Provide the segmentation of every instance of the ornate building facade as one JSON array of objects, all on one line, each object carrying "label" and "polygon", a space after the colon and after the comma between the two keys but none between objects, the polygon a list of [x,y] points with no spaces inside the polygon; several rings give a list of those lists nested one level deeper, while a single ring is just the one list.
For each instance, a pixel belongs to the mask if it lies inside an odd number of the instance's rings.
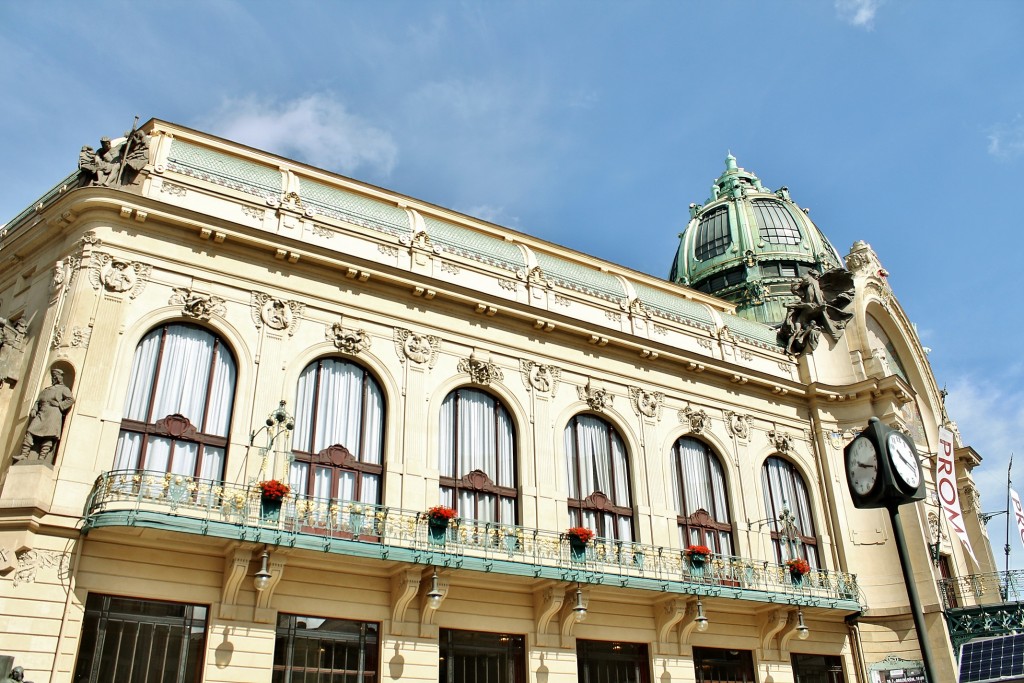
[{"label": "ornate building facade", "polygon": [[[37,682],[130,680],[159,670],[167,681],[719,681],[868,681],[887,664],[910,665],[922,659],[885,511],[852,508],[842,449],[875,416],[913,437],[932,483],[939,426],[949,422],[926,356],[871,247],[859,241],[844,259],[782,189],[774,193],[730,158],[706,205],[694,206],[668,281],[659,279],[420,201],[163,121],[151,120],[130,135],[83,150],[78,169],[0,231],[0,446],[3,457],[0,525],[0,647]],[[937,672],[952,681],[956,665],[936,580],[974,572],[931,498],[903,509]],[[994,571],[969,472],[981,458],[960,446],[956,460],[968,527],[981,561]]]}]

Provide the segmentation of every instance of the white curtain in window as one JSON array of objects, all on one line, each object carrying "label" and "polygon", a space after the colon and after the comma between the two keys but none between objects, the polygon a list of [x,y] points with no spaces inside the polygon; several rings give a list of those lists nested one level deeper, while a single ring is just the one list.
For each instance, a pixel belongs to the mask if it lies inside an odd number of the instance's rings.
[{"label": "white curtain in window", "polygon": [[[794,517],[794,524],[801,535],[811,537],[815,536],[809,496],[803,478],[789,462],[777,457],[771,457],[766,460],[762,470],[762,485],[766,508],[766,517],[771,518],[771,530],[782,533],[783,529],[777,518],[785,507]],[[813,567],[817,565],[816,550],[811,546],[807,546],[808,557]],[[789,558],[789,550],[786,543],[781,543],[779,547],[784,560]]]},{"label": "white curtain in window", "polygon": [[298,380],[295,408],[295,425],[292,436],[292,446],[293,450],[309,453],[312,453],[312,435],[313,417],[315,413],[315,408],[313,404],[316,390],[317,364],[313,363],[305,368]]},{"label": "white curtain in window", "polygon": [[367,377],[368,392],[364,403],[363,384],[366,372],[357,365],[335,359],[326,359],[308,366],[299,378],[296,402],[296,424],[292,439],[294,450],[309,453],[316,453],[335,444],[343,445],[361,462],[382,465],[384,408],[382,395],[377,384]]},{"label": "white curtain in window", "polygon": [[140,455],[143,441],[143,435],[139,433],[123,431],[122,429],[119,435],[115,456],[114,465],[114,470],[134,470],[138,468]]},{"label": "white curtain in window", "polygon": [[204,426],[204,416],[214,341],[213,336],[204,330],[178,325],[168,326],[156,382],[156,388],[150,420],[154,422],[164,417],[177,413],[184,415],[198,429],[202,431]]},{"label": "white curtain in window", "polygon": [[678,481],[677,469],[673,469],[678,510],[688,516],[701,509],[707,511],[716,522],[728,523],[729,519],[724,480],[720,462],[711,454],[703,443],[691,438],[682,438],[677,443],[678,456],[680,460],[683,482]]},{"label": "white curtain in window", "polygon": [[232,412],[234,391],[236,380],[236,368],[232,358],[221,345],[218,349],[214,365],[214,373],[210,396],[210,402],[205,429],[206,433],[223,437],[227,437]]},{"label": "white curtain in window", "polygon": [[298,461],[293,461],[290,466],[289,471],[289,483],[292,491],[296,497],[305,496],[308,494],[308,479],[309,463]]},{"label": "white curtain in window", "polygon": [[568,455],[569,485],[570,497],[583,499],[595,492],[603,492],[616,506],[631,507],[627,457],[624,445],[620,439],[603,420],[592,416],[582,415],[576,418],[575,430],[571,422],[566,431],[566,450]]},{"label": "white curtain in window", "polygon": [[498,407],[495,398],[483,392],[464,389],[448,395],[442,405],[440,419],[440,471],[443,477],[460,478],[475,470],[482,470],[497,485],[512,488],[516,487],[514,432],[510,417],[505,410]]},{"label": "white curtain in window", "polygon": [[138,346],[134,356],[130,380],[123,413],[125,418],[141,422],[148,421],[149,403],[154,375],[159,354],[163,330],[159,327],[145,336]]}]

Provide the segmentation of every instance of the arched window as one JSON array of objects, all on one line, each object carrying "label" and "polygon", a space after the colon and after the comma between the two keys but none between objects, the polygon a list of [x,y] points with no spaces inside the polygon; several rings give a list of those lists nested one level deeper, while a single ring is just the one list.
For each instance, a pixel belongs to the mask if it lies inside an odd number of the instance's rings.
[{"label": "arched window", "polygon": [[323,358],[308,365],[299,377],[295,410],[295,426],[292,438],[293,461],[290,472],[290,482],[296,495],[379,504],[381,499],[381,482],[383,471],[384,405],[383,394],[377,382],[359,365],[341,359]]},{"label": "arched window", "polygon": [[776,455],[766,459],[762,468],[762,485],[765,504],[765,512],[773,543],[776,561],[780,563],[795,557],[806,559],[812,567],[818,567],[817,541],[808,492],[803,478],[792,463]]},{"label": "arched window", "polygon": [[510,416],[499,400],[484,392],[462,387],[448,394],[441,407],[440,424],[440,479],[442,504],[456,508],[460,517],[488,522],[517,524],[517,469],[515,433]]},{"label": "arched window", "polygon": [[213,480],[222,480],[236,381],[236,365],[233,355],[221,339],[206,329],[186,324],[167,324],[148,333],[138,345],[134,358],[115,459],[115,468],[161,471]]},{"label": "arched window", "polygon": [[727,496],[721,462],[703,442],[684,436],[676,441],[672,449],[673,474],[680,539],[683,549],[689,545],[704,545],[717,554],[731,555],[733,551],[732,534]]},{"label": "arched window", "polygon": [[590,415],[577,415],[571,419],[564,432],[564,444],[567,460],[570,520],[572,524],[590,528],[599,536],[627,541],[633,541],[631,489],[627,453],[622,439],[613,427],[603,419]]}]

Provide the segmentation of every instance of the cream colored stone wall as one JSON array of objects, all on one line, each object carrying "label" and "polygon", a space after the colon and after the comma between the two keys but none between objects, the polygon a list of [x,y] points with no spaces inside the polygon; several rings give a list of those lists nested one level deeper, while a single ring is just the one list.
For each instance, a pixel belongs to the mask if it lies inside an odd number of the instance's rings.
[{"label": "cream colored stone wall", "polygon": [[[576,291],[531,285],[528,277],[341,221],[265,205],[236,190],[164,170],[171,134],[239,154],[232,146],[159,122],[152,169],[137,194],[95,189],[69,191],[41,213],[36,225],[3,238],[22,255],[17,268],[0,268],[0,317],[23,313],[32,319],[21,380],[0,386],[0,443],[6,464],[21,442],[29,409],[55,362],[73,369],[76,403],[67,417],[54,470],[10,468],[0,498],[1,548],[72,559],[76,525],[97,476],[112,467],[133,353],[147,331],[172,320],[203,325],[225,340],[237,360],[238,376],[224,480],[236,484],[288,473],[283,458],[264,460],[250,439],[281,399],[293,410],[297,377],[308,363],[325,356],[341,356],[366,367],[382,386],[387,406],[383,504],[418,511],[438,502],[438,412],[447,392],[473,383],[460,365],[470,358],[490,364],[501,376],[480,387],[500,397],[516,424],[521,525],[559,532],[569,525],[562,431],[573,414],[592,411],[579,392],[588,386],[605,388],[614,398],[600,414],[618,429],[629,451],[637,542],[679,549],[669,453],[674,440],[689,433],[707,442],[723,461],[737,555],[773,563],[760,478],[764,458],[779,454],[795,464],[808,484],[823,567],[858,574],[866,610],[860,620],[866,666],[892,653],[919,659],[918,647],[906,637],[908,617],[890,617],[908,604],[885,512],[851,508],[841,449],[872,415],[899,424],[902,404],[917,400],[927,436],[921,452],[930,454],[942,404],[919,342],[886,283],[870,270],[858,273],[857,315],[842,338],[799,360],[731,337],[721,325],[732,306],[696,292],[686,293],[717,320],[716,330],[697,329]],[[370,563],[306,551],[282,551],[286,569],[268,607],[259,609],[247,578],[234,604],[222,608],[226,557],[238,544],[128,528],[92,533],[68,568],[39,567],[33,581],[18,580],[33,562],[22,552],[13,571],[0,575],[0,617],[11,625],[0,636],[0,651],[13,652],[37,683],[71,680],[86,594],[96,592],[210,604],[205,681],[269,681],[277,610],[380,622],[383,680],[435,680],[438,627],[526,633],[531,681],[575,680],[574,637],[649,643],[655,680],[693,681],[692,645],[752,650],[763,680],[789,681],[789,649],[843,656],[849,681],[858,667],[842,612],[808,609],[809,641],[763,636],[772,618],[763,606],[707,597],[711,629],[681,640],[677,628],[661,643],[654,614],[659,597],[605,586],[589,588],[590,616],[567,634],[558,615],[544,633],[537,633],[536,581],[454,572],[442,610],[425,618],[416,600],[396,622],[394,578],[409,567],[393,562]],[[612,273],[624,282],[666,289],[667,283],[419,202],[247,150],[249,157],[285,168],[291,185],[305,178],[345,187],[401,206],[419,225],[430,216],[501,237],[529,254],[544,250]],[[916,576],[947,671],[952,656],[938,611],[938,595],[927,555],[929,503],[903,508]],[[873,364],[864,324],[868,312],[879,320],[911,369],[910,386]],[[127,291],[113,291],[101,280],[105,258],[140,264],[138,283]],[[294,304],[294,325],[277,331],[261,319],[257,303],[264,295]],[[190,319],[175,296],[183,288],[223,300],[209,320]],[[436,338],[437,354],[423,363],[405,355],[400,338],[407,331]],[[330,338],[335,323],[346,332],[363,331],[370,345],[354,354],[340,352]],[[532,386],[524,362],[558,369],[557,382],[546,391]],[[644,414],[634,397],[638,389],[657,399],[652,414]],[[52,283],[57,260],[74,265],[60,285]],[[971,571],[959,548],[951,549],[958,573]],[[695,431],[689,415],[702,412],[708,419]]]}]

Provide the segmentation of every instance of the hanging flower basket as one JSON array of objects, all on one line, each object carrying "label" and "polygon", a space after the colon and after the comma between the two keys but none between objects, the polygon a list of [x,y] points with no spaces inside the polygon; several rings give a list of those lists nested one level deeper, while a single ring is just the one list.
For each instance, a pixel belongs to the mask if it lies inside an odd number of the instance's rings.
[{"label": "hanging flower basket", "polygon": [[785,564],[790,574],[792,580],[794,584],[802,584],[804,575],[810,571],[810,566],[808,562],[801,558],[786,560]]},{"label": "hanging flower basket", "polygon": [[684,552],[691,567],[698,568],[703,567],[704,564],[707,558],[711,553],[710,549],[706,546],[702,545],[689,545]]},{"label": "hanging flower basket", "polygon": [[569,542],[570,550],[570,559],[575,562],[582,562],[586,560],[586,548],[587,544],[595,535],[593,531],[584,527],[571,527],[564,533]]},{"label": "hanging flower basket", "polygon": [[445,506],[440,505],[429,508],[426,512],[425,516],[427,520],[429,540],[432,544],[442,545],[446,542],[449,524],[456,519],[457,513],[455,509]]},{"label": "hanging flower basket", "polygon": [[277,480],[267,480],[259,482],[258,486],[261,492],[261,500],[279,501],[290,492],[290,487],[286,484]]}]

